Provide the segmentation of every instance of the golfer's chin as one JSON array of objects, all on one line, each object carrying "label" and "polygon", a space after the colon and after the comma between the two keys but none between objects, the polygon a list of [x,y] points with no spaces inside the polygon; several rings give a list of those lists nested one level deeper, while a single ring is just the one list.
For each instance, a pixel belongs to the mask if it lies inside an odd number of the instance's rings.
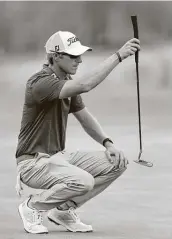
[{"label": "golfer's chin", "polygon": [[77,68],[72,68],[74,69],[71,69],[70,73],[71,75],[75,75],[77,71]]}]

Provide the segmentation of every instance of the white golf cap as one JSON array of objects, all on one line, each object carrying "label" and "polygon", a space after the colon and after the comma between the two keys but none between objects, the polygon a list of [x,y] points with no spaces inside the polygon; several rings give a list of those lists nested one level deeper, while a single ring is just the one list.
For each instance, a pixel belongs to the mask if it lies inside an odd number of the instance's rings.
[{"label": "white golf cap", "polygon": [[76,56],[78,55],[82,55],[84,52],[92,50],[90,47],[85,46],[81,44],[79,40],[73,33],[66,31],[59,31],[55,33],[48,39],[48,40],[45,45],[46,51],[46,53],[61,52]]}]

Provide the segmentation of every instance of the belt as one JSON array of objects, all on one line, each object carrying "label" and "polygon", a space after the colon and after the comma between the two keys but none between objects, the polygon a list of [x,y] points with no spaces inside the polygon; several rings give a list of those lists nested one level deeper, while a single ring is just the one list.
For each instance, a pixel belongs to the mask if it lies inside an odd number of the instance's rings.
[{"label": "belt", "polygon": [[17,158],[16,157],[17,164],[18,164],[23,161],[28,159],[32,159],[37,155],[35,154],[25,154],[23,155],[22,155]]}]

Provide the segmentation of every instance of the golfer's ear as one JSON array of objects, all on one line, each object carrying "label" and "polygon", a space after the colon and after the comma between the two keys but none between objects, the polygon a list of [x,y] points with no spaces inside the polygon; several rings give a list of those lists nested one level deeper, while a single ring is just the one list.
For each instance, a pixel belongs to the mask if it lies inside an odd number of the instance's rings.
[{"label": "golfer's ear", "polygon": [[63,54],[57,53],[54,54],[54,60],[56,61],[60,61],[58,60],[62,59],[63,56],[61,55]]}]

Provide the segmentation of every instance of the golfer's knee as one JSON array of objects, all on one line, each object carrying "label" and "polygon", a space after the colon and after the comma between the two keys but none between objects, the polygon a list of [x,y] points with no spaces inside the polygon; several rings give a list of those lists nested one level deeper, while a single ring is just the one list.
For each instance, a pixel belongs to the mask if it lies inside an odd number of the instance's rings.
[{"label": "golfer's knee", "polygon": [[82,179],[81,180],[83,188],[83,191],[86,192],[87,192],[93,189],[95,181],[93,176],[91,174],[87,173],[84,175],[82,175]]},{"label": "golfer's knee", "polygon": [[70,187],[74,187],[76,190],[82,194],[87,192],[93,189],[95,181],[92,175],[86,172],[84,174],[78,175],[76,179],[72,183],[70,182],[68,186],[70,185]]}]

